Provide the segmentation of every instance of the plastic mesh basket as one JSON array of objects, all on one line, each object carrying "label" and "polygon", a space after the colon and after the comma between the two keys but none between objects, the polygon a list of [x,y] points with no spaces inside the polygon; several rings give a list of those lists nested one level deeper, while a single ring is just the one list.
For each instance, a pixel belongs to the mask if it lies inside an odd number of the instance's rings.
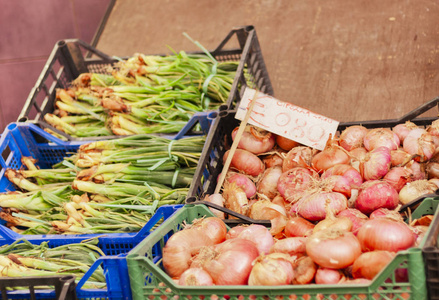
[{"label": "plastic mesh basket", "polygon": [[[34,123],[41,127],[48,128],[70,140],[108,139],[112,137],[74,138],[54,128],[44,121],[44,115],[53,112],[57,88],[67,88],[72,80],[76,79],[81,73],[90,72],[104,74],[108,74],[108,67],[117,62],[116,58],[112,57],[77,39],[60,40],[55,46],[35,86],[31,91],[17,121]],[[239,65],[226,106],[231,109],[240,98],[241,87],[248,83],[267,94],[273,95],[273,91],[262,55],[256,32],[253,26],[234,28],[211,53],[218,61],[239,61]],[[247,79],[243,76],[245,66],[249,73]],[[204,52],[196,52],[201,54]]]},{"label": "plastic mesh basket", "polygon": [[[197,299],[303,299],[313,299],[427,299],[426,279],[421,248],[411,248],[407,250],[398,252],[394,259],[378,274],[370,284],[305,285],[269,286],[180,286],[163,271],[161,264],[161,252],[154,248],[163,249],[167,239],[174,233],[182,229],[184,224],[190,224],[194,220],[203,216],[209,216],[213,215],[205,205],[186,205],[170,218],[159,228],[151,234],[128,254],[127,260],[133,299],[168,299],[175,297]],[[439,201],[438,197],[425,198],[412,215],[414,219],[426,214],[435,214],[435,218],[438,218],[437,207]],[[399,272],[407,272],[409,281],[401,282],[398,278]],[[430,226],[429,233],[434,229]]]}]

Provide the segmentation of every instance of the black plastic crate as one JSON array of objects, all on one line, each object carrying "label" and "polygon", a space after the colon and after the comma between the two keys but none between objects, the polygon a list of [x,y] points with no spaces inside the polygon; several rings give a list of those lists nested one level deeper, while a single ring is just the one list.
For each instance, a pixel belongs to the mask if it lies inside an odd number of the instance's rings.
[{"label": "black plastic crate", "polygon": [[[205,195],[213,194],[217,184],[217,180],[223,168],[223,163],[222,158],[225,152],[229,149],[233,142],[231,136],[233,129],[240,125],[241,121],[235,118],[236,110],[231,110],[227,111],[220,111],[217,118],[213,122],[201,157],[190,189],[186,203],[203,203],[208,206],[218,208],[213,204],[202,201]],[[400,118],[396,119],[363,121],[361,122],[350,122],[340,123],[337,130],[340,132],[349,126],[356,125],[362,125],[368,128],[372,128],[385,127],[390,128],[409,120],[420,126],[427,126],[438,118],[432,117],[416,118],[429,110],[439,105],[439,97],[428,102]],[[257,221],[225,209],[220,209],[229,214],[248,222],[261,223],[261,221]]]},{"label": "black plastic crate", "polygon": [[[89,72],[107,74],[109,66],[119,60],[98,50],[83,41],[76,39],[67,39],[58,41],[51,53],[45,66],[34,87],[31,91],[18,118],[18,122],[29,122],[34,123],[43,128],[48,128],[70,140],[91,140],[114,138],[114,136],[85,138],[76,138],[58,130],[44,121],[44,115],[53,112],[57,88],[66,88],[70,86],[71,81],[75,79],[83,72]],[[264,61],[255,28],[250,25],[233,29],[229,33],[211,54],[217,61],[239,61],[237,72],[226,105],[228,109],[233,109],[240,100],[244,90],[243,88],[248,84],[269,95],[273,95],[273,90]],[[244,74],[244,67],[248,70],[247,80]],[[194,53],[203,54],[203,52],[191,52]]]},{"label": "black plastic crate", "polygon": [[[11,278],[7,277],[0,277],[0,285],[1,295],[3,300],[10,299],[46,299],[69,300],[76,300],[77,298],[75,287],[76,287],[75,280],[75,276],[70,275],[66,276],[54,276],[32,277]],[[20,288],[16,290],[10,290],[10,288]]]}]

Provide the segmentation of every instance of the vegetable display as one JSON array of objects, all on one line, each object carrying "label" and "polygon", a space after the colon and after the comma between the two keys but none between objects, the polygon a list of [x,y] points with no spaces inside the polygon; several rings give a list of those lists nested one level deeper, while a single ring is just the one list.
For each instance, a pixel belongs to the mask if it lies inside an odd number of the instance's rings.
[{"label": "vegetable display", "polygon": [[[370,282],[398,252],[419,245],[429,226],[414,226],[409,214],[402,216],[399,212],[400,207],[423,195],[436,193],[438,178],[431,170],[438,161],[436,121],[424,128],[407,121],[402,127],[369,129],[358,125],[349,127],[328,140],[326,148],[320,151],[293,142],[289,143],[273,134],[248,125],[242,137],[228,170],[220,193],[207,195],[202,200],[214,203],[256,220],[271,220],[271,227],[267,229],[274,241],[267,253],[259,250],[259,256],[253,262],[253,267],[258,266],[256,270],[279,270],[278,284],[340,283],[357,281]],[[227,232],[227,240],[239,237],[244,230],[239,225]],[[259,274],[250,276],[246,284],[265,285]],[[260,246],[265,239],[258,236],[256,245]],[[221,159],[225,162],[229,154],[227,150]],[[265,283],[269,285],[275,285],[270,277]],[[206,250],[200,250],[194,254],[195,257]],[[373,266],[368,265],[368,260],[376,262]],[[216,211],[220,219],[225,216]],[[306,277],[301,276],[304,268]],[[289,261],[290,265],[284,263],[279,261]],[[205,245],[210,248],[218,246]],[[278,256],[272,253],[283,253]],[[232,131],[231,138],[235,138]],[[217,284],[213,278],[212,283]]]},{"label": "vegetable display", "polygon": [[182,51],[173,55],[163,56],[146,55],[138,53],[125,60],[121,60],[109,67],[107,74],[89,73],[83,73],[71,83],[70,87],[62,89],[57,89],[54,112],[43,115],[45,121],[57,129],[73,137],[84,137],[160,133],[175,133],[181,130],[196,112],[200,112],[217,109],[220,105],[226,103],[231,89],[239,62],[232,61],[218,62],[207,50],[205,54],[188,54]]},{"label": "vegetable display", "polygon": [[73,234],[124,232],[137,232],[142,228],[154,213],[157,207],[168,204],[181,204],[185,199],[205,142],[205,136],[193,136],[178,140],[172,140],[157,136],[144,134],[103,141],[99,141],[81,145],[77,151],[49,169],[38,169],[33,158],[23,157],[22,161],[27,170],[6,169],[5,176],[17,187],[17,191],[0,193],[0,217],[7,222],[7,226],[13,230],[22,234],[50,234],[54,233]]}]

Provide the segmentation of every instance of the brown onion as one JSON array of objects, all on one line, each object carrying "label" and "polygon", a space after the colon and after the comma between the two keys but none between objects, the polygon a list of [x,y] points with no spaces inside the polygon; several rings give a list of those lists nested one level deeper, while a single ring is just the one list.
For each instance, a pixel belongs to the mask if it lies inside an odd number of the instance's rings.
[{"label": "brown onion", "polygon": [[274,253],[266,256],[261,256],[256,259],[253,263],[253,267],[250,273],[248,281],[248,285],[251,286],[261,285],[265,286],[288,285],[290,284],[294,277],[294,273],[293,268],[291,261],[292,260],[289,255],[278,253]]},{"label": "brown onion", "polygon": [[287,138],[280,135],[277,135],[276,138],[276,144],[282,149],[286,151],[289,151],[295,147],[299,146],[301,144],[297,142]]},{"label": "brown onion", "polygon": [[222,196],[223,195],[225,202],[224,206],[229,209],[236,212],[241,214],[246,215],[249,208],[249,202],[245,192],[242,188],[238,187],[234,182],[228,183],[230,182],[225,182]]},{"label": "brown onion", "polygon": [[353,267],[352,273],[354,278],[361,278],[372,279],[392,261],[396,254],[397,253],[393,252],[382,250],[375,250],[377,251],[366,252],[361,254],[354,262]]},{"label": "brown onion", "polygon": [[395,252],[407,249],[413,246],[415,242],[415,236],[413,232],[406,223],[386,218],[377,218],[368,221],[361,227],[357,235],[359,241],[360,241],[362,250],[364,251],[385,250]]},{"label": "brown onion", "polygon": [[322,267],[334,269],[339,269],[344,268],[352,264],[361,254],[361,246],[359,241],[352,232],[349,232],[329,229],[329,230],[320,231],[307,238],[306,247],[306,251],[309,257],[317,264]]},{"label": "brown onion", "polygon": [[386,147],[390,150],[397,150],[400,144],[400,141],[398,137],[394,132],[387,128],[376,128],[369,131],[364,138],[364,145],[367,150],[371,151],[379,147]]},{"label": "brown onion", "polygon": [[360,125],[354,125],[346,128],[341,134],[339,140],[340,146],[347,150],[347,151],[351,151],[353,149],[358,148],[363,146],[363,140],[369,130],[365,127]]},{"label": "brown onion", "polygon": [[410,160],[412,156],[403,150],[402,148],[397,148],[399,149],[393,150],[390,152],[391,156],[391,166],[393,167],[402,165],[406,163]]},{"label": "brown onion", "polygon": [[429,179],[438,178],[439,178],[439,163],[437,162],[433,162],[431,161],[427,163],[426,170]]},{"label": "brown onion", "polygon": [[407,204],[417,198],[427,194],[431,194],[435,192],[437,190],[437,186],[433,183],[428,181],[429,180],[416,180],[406,184],[401,190],[399,193],[399,201],[403,204]]},{"label": "brown onion", "polygon": [[185,271],[184,271],[179,279],[178,284],[188,286],[208,286],[213,285],[213,281],[210,275],[206,271],[201,268],[190,268]]},{"label": "brown onion", "polygon": [[294,270],[295,276],[292,283],[294,284],[298,284],[302,285],[304,284],[308,284],[312,282],[315,276],[317,269],[317,267],[313,260],[308,256],[304,256],[300,258],[295,262],[294,266]]}]

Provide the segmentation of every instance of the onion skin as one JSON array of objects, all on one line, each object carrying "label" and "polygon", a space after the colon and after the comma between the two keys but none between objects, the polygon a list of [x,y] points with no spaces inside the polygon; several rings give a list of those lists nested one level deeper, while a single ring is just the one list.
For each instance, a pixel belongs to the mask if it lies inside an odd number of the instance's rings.
[{"label": "onion skin", "polygon": [[210,237],[214,244],[218,244],[225,241],[227,232],[227,227],[223,220],[217,217],[208,217],[198,220],[200,221],[194,220],[191,228],[194,228],[204,232]]},{"label": "onion skin", "polygon": [[276,153],[268,155],[263,157],[262,160],[266,168],[268,168],[276,166],[282,166],[284,158],[280,155],[283,153],[276,152]]},{"label": "onion skin", "polygon": [[396,125],[392,130],[399,138],[402,144],[405,138],[412,129],[414,129],[418,128],[418,126],[412,122],[408,121],[404,122],[406,123]]},{"label": "onion skin", "polygon": [[341,134],[339,140],[340,146],[347,150],[348,151],[350,151],[356,148],[362,147],[364,138],[368,132],[369,131],[366,127],[359,125],[354,125],[346,128]]},{"label": "onion skin", "polygon": [[350,180],[347,178],[343,176],[339,175],[333,175],[326,178],[329,187],[331,187],[332,191],[341,193],[347,197],[348,198],[352,197],[351,196],[351,187]]},{"label": "onion skin", "polygon": [[406,184],[400,191],[399,194],[399,200],[403,205],[407,204],[415,199],[424,195],[433,193],[437,190],[437,186],[433,183],[428,181],[429,180],[416,180]]},{"label": "onion skin", "polygon": [[375,128],[370,130],[364,138],[363,142],[365,147],[369,152],[379,147],[386,147],[390,150],[397,150],[400,145],[400,141],[398,136],[391,130],[387,128]]},{"label": "onion skin", "polygon": [[315,263],[324,268],[339,269],[347,267],[352,264],[361,254],[361,246],[359,241],[352,232],[345,232],[337,230],[328,230],[319,231],[307,238],[306,247],[306,251],[308,255]]},{"label": "onion skin", "polygon": [[390,210],[385,208],[379,208],[371,213],[369,217],[372,221],[372,219],[381,218],[387,218],[402,222],[404,221],[402,217],[398,212],[394,210]]},{"label": "onion skin", "polygon": [[393,150],[391,152],[391,167],[393,167],[401,165],[406,162],[411,158],[411,155],[406,152],[401,148],[397,148],[399,149]]},{"label": "onion skin", "polygon": [[431,162],[427,163],[426,170],[428,177],[428,179],[439,178],[439,164],[438,162],[434,162],[430,161]]},{"label": "onion skin", "polygon": [[285,172],[293,168],[298,167],[302,167],[307,168],[311,165],[311,161],[313,157],[313,151],[310,147],[300,146],[292,149],[287,153],[283,161],[282,167],[282,171]]},{"label": "onion skin", "polygon": [[310,169],[300,167],[296,167],[285,172],[279,177],[277,188],[279,192],[284,199],[289,202],[295,202],[302,197],[306,190],[312,183],[314,178],[318,178],[318,174]]},{"label": "onion skin", "polygon": [[361,227],[357,235],[359,241],[360,241],[362,250],[365,251],[384,250],[394,252],[407,249],[413,246],[415,242],[415,236],[409,226],[405,223],[385,218],[377,218],[368,221]]},{"label": "onion skin", "polygon": [[239,187],[243,189],[246,194],[247,198],[251,198],[256,195],[257,189],[256,190],[256,185],[254,183],[247,175],[233,172],[228,172],[226,176],[226,181],[230,183],[233,182]]},{"label": "onion skin", "polygon": [[333,210],[334,214],[337,214],[341,211],[347,208],[347,198],[343,194],[335,192],[317,192],[310,195],[304,197],[297,203],[297,207],[293,207],[292,209],[296,209],[300,216],[308,220],[313,221],[318,221],[323,220],[326,216],[326,211],[325,207],[328,202],[331,210]]},{"label": "onion skin", "polygon": [[249,202],[246,194],[243,189],[239,187],[234,182],[228,183],[230,182],[225,182],[223,192],[223,196],[225,200],[225,207],[234,211],[241,214],[246,215],[249,207]]},{"label": "onion skin", "polygon": [[295,276],[292,282],[294,284],[298,284],[302,285],[311,283],[315,276],[317,269],[317,267],[313,260],[308,256],[304,256],[300,258],[295,262],[294,266],[294,270]]},{"label": "onion skin", "polygon": [[355,208],[367,215],[368,215],[378,208],[382,208],[395,209],[399,202],[399,196],[397,191],[388,183],[384,181],[376,180],[368,181],[363,184],[360,189],[359,194],[355,202]]},{"label": "onion skin", "polygon": [[360,172],[362,176],[364,181],[381,179],[387,174],[390,169],[391,161],[390,150],[386,147],[378,147],[373,150],[367,154],[365,160],[360,163]]},{"label": "onion skin", "polygon": [[232,228],[227,232],[226,236],[226,240],[231,239],[237,238],[242,231],[246,229],[247,226],[245,225],[239,225]]},{"label": "onion skin", "polygon": [[277,187],[279,179],[283,172],[282,173],[282,169],[279,165],[274,167],[268,168],[262,173],[262,176],[258,181],[256,185],[257,192],[264,195],[270,199],[274,198],[278,193]]},{"label": "onion skin", "polygon": [[[240,149],[236,149],[230,164],[230,167],[242,172],[248,175],[254,176],[258,176],[260,174],[265,170],[265,166],[259,157],[252,153],[246,150]],[[227,150],[223,157],[223,162],[225,162],[231,150]]]},{"label": "onion skin", "polygon": [[286,225],[285,228],[285,234],[287,238],[290,237],[305,237],[311,235],[315,226],[314,224],[307,220],[301,217],[297,216],[298,217],[293,217],[288,220]]},{"label": "onion skin", "polygon": [[396,253],[388,251],[378,250],[376,251],[366,252],[361,254],[355,261],[353,265],[352,275],[355,279],[360,278],[364,278],[372,280],[379,272],[387,266],[390,261],[392,261],[396,254]]},{"label": "onion skin", "polygon": [[[225,200],[224,199],[222,195],[218,193],[218,194],[205,195],[204,201],[210,202],[220,206],[223,207],[224,207]],[[217,217],[222,218],[220,219],[225,219],[225,213],[219,210],[213,208],[209,208],[210,211]]]},{"label": "onion skin", "polygon": [[[270,151],[274,147],[275,143],[275,135],[269,132],[260,133],[255,127],[251,126],[247,126],[245,131],[243,133],[238,144],[238,148],[243,149],[255,154],[259,154]],[[236,136],[239,127],[236,127],[232,132],[232,140],[234,140]]]},{"label": "onion skin", "polygon": [[214,244],[210,237],[203,231],[196,229],[185,229],[174,234],[170,237],[163,249],[163,266],[165,270],[170,277],[180,277],[185,270],[189,268],[191,262],[192,256],[196,255],[201,248],[205,246],[212,246]]},{"label": "onion skin", "polygon": [[289,257],[280,256],[276,253],[274,254],[270,254],[266,256],[261,256],[256,259],[253,263],[253,267],[250,273],[248,281],[248,286],[254,286],[261,285],[266,286],[285,285],[289,285],[293,279],[294,275],[293,267],[290,261]]},{"label": "onion skin", "polygon": [[421,156],[420,160],[425,161],[431,159],[433,156],[436,148],[431,134],[424,129],[418,128],[419,129],[414,129],[409,132],[404,141],[403,146],[404,151],[412,155],[416,154]]}]

